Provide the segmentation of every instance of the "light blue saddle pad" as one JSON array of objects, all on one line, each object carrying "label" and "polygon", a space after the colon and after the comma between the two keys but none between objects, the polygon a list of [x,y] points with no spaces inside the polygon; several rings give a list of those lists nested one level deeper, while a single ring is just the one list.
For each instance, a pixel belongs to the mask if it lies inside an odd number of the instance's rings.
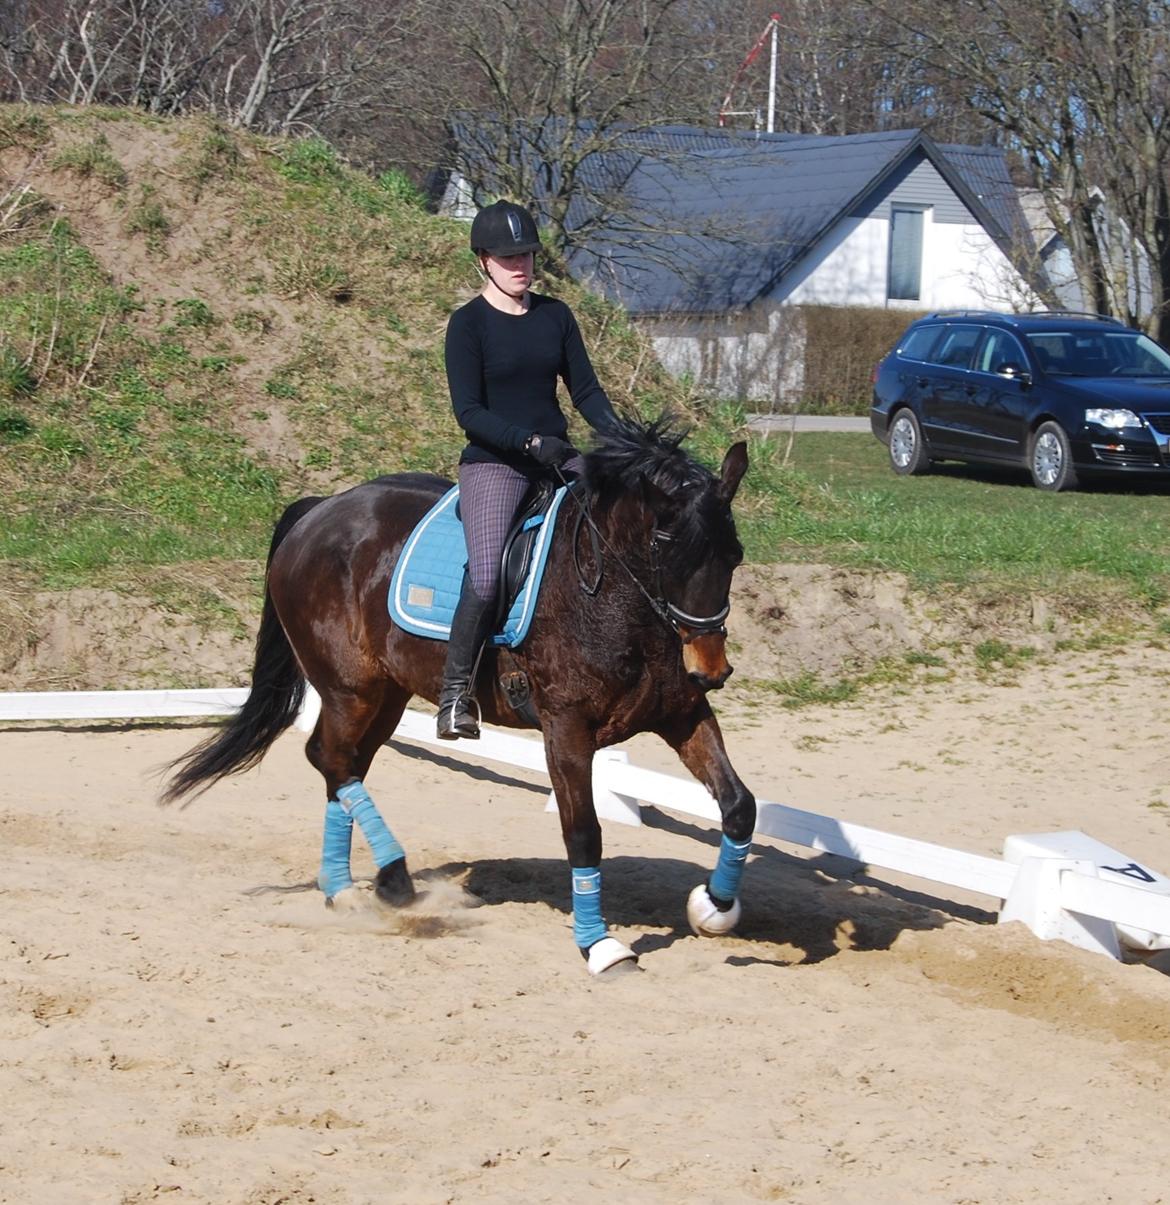
[{"label": "light blue saddle pad", "polygon": [[[460,594],[467,552],[462,523],[455,513],[459,490],[455,485],[423,517],[408,538],[391,579],[388,602],[390,615],[396,624],[415,635],[441,640],[449,638],[451,622]],[[529,518],[524,528],[541,526],[534,545],[529,573],[503,624],[502,630],[493,637],[494,644],[513,648],[525,638],[531,622],[552,539],[556,517],[567,490],[562,486],[557,490],[546,514]]]}]

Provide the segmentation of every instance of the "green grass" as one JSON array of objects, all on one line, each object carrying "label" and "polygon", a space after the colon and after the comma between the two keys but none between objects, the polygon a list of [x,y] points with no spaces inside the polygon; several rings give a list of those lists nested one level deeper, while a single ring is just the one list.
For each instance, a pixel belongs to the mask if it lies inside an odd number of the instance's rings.
[{"label": "green grass", "polygon": [[1034,489],[1024,474],[947,464],[922,477],[898,478],[889,467],[885,448],[872,435],[857,433],[808,433],[797,435],[788,464],[781,464],[786,436],[751,440],[752,459],[740,525],[748,555],[752,560],[822,562],[861,569],[898,571],[922,587],[956,586],[1101,598],[1093,583],[1103,584],[1144,607],[1161,607],[1170,596],[1170,543],[1166,541],[1167,489],[1120,482],[1054,495]]}]

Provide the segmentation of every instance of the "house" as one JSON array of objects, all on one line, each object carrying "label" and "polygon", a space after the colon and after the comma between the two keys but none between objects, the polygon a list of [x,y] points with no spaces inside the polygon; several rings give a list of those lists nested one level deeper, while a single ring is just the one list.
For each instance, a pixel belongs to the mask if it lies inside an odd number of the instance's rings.
[{"label": "house", "polygon": [[[1099,260],[1102,278],[1101,289],[1110,312],[1129,316],[1133,322],[1142,323],[1158,308],[1155,295],[1156,269],[1125,221],[1114,212],[1101,189],[1089,189],[1088,212],[1096,245],[1096,257],[1082,252],[1082,262]],[[1053,219],[1051,208],[1053,201],[1034,189],[1020,189],[1020,201],[1053,302],[1068,309],[1095,312],[1099,303],[1091,285],[1087,286],[1078,275],[1071,249]],[[1072,222],[1067,206],[1059,205],[1060,226],[1066,230]]]},{"label": "house", "polygon": [[[647,331],[664,366],[721,396],[775,404],[800,393],[803,380],[804,332],[801,306],[814,305],[928,309],[1027,307],[1035,302],[1035,247],[999,148],[938,145],[917,129],[836,137],[771,134],[673,126],[629,131],[613,149],[593,155],[582,173],[586,187],[570,208],[568,227],[591,232],[569,255],[570,271],[622,306]],[[463,188],[476,177],[474,156],[465,161]]]}]

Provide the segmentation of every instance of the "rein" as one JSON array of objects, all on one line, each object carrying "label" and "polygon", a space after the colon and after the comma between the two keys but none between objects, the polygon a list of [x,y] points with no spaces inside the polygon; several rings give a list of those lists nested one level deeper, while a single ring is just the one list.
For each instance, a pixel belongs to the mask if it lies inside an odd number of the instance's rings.
[{"label": "rein", "polygon": [[[605,549],[624,570],[658,617],[674,630],[685,646],[704,635],[727,635],[725,622],[730,610],[730,600],[717,613],[705,617],[693,616],[677,607],[666,598],[662,572],[662,545],[674,538],[656,527],[651,532],[649,551],[656,595],[652,595],[630,567],[599,530],[592,517],[587,498],[583,500],[570,487],[568,491],[578,508],[573,539],[574,563],[580,587],[589,597],[595,597],[600,588],[604,572],[601,548]],[[586,580],[580,561],[579,538],[583,524],[588,526],[593,553],[597,562],[597,573],[592,583]],[[566,486],[571,485],[557,466],[556,472]],[[682,627],[688,628],[690,633],[683,635]]]}]

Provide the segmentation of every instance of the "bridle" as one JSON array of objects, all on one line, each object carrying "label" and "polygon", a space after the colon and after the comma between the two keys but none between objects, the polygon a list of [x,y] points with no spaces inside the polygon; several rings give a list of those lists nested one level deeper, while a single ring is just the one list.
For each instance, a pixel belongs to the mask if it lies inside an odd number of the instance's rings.
[{"label": "bridle", "polygon": [[[727,636],[725,622],[730,610],[729,598],[718,612],[708,616],[693,616],[667,600],[663,577],[662,546],[675,537],[657,527],[652,528],[648,549],[654,590],[653,595],[600,531],[593,519],[587,498],[582,499],[557,467],[556,471],[578,507],[573,539],[574,563],[580,587],[590,597],[595,596],[600,588],[604,571],[601,549],[605,549],[624,570],[658,616],[674,630],[685,646],[701,637],[713,635]],[[598,568],[592,581],[587,580],[580,561],[580,534],[583,525],[587,525],[593,554]]]},{"label": "bridle", "polygon": [[[711,635],[727,636],[725,622],[730,610],[729,599],[717,613],[704,617],[693,616],[677,607],[666,598],[662,575],[662,544],[671,541],[674,537],[656,527],[652,531],[649,545],[650,561],[657,597],[650,599],[656,610],[672,626],[684,644],[689,644],[699,637]],[[685,626],[687,633],[682,632]]]}]

